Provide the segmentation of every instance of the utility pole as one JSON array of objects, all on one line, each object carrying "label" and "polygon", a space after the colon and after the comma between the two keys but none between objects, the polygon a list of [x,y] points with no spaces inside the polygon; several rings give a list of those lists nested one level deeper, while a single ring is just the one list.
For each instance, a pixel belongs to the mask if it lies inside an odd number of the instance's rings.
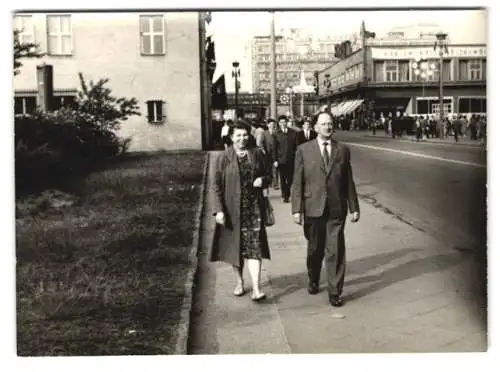
[{"label": "utility pole", "polygon": [[271,50],[271,67],[270,71],[271,77],[270,112],[271,117],[277,121],[277,113],[276,90],[276,43],[274,15],[276,14],[272,10],[271,15],[271,28],[270,32]]},{"label": "utility pole", "polygon": [[440,59],[439,68],[440,73],[439,76],[439,100],[440,116],[439,127],[440,139],[444,139],[445,124],[444,123],[444,105],[443,101],[444,91],[443,66],[443,58],[444,52],[448,52],[446,41],[447,37],[446,33],[441,32],[436,35],[436,42],[434,46],[434,51],[437,47],[439,50],[439,55]]}]

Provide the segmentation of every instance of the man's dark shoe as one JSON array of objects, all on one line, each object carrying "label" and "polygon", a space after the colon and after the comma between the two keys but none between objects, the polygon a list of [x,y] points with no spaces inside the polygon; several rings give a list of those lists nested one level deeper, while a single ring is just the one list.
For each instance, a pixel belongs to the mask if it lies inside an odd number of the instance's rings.
[{"label": "man's dark shoe", "polygon": [[319,292],[319,288],[318,284],[311,282],[309,282],[308,285],[308,290],[309,294],[314,295],[315,295]]},{"label": "man's dark shoe", "polygon": [[337,295],[330,295],[329,297],[329,301],[332,306],[337,307],[341,307],[344,303],[344,302],[341,296]]}]

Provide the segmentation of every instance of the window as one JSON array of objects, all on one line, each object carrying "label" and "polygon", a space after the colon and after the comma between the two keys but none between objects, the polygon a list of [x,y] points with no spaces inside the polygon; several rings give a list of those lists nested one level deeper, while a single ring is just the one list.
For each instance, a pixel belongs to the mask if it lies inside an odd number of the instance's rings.
[{"label": "window", "polygon": [[399,61],[398,67],[399,77],[399,81],[409,81],[409,77],[410,63],[409,61]]},{"label": "window", "polygon": [[15,16],[14,21],[14,28],[19,31],[18,35],[20,43],[35,43],[34,36],[34,28],[31,16],[27,15],[23,15],[21,16]]},{"label": "window", "polygon": [[[426,98],[428,99],[417,99],[417,114],[421,115],[434,114],[439,114],[440,106],[439,100]],[[448,98],[443,98],[443,109],[445,114],[452,112],[452,100]]]},{"label": "window", "polygon": [[141,51],[143,55],[165,55],[165,25],[163,16],[158,15],[156,16],[140,16],[140,29]]},{"label": "window", "polygon": [[148,122],[151,123],[162,123],[164,122],[166,117],[164,114],[164,101],[158,100],[149,100],[151,101],[147,101],[147,108]]},{"label": "window", "polygon": [[458,112],[461,113],[484,113],[487,111],[486,106],[486,98],[480,97],[475,98],[469,97],[459,97]]},{"label": "window", "polygon": [[76,108],[75,96],[73,95],[64,95],[62,96],[54,96],[51,105],[51,109],[56,110],[57,110],[63,107],[74,108]]},{"label": "window", "polygon": [[[453,111],[451,111],[452,104],[450,103],[443,103],[443,108],[444,114],[449,114]],[[438,115],[440,112],[440,104],[438,103],[432,103],[432,114],[434,114]]]},{"label": "window", "polygon": [[35,112],[37,107],[36,98],[37,97],[27,96],[18,96],[20,97],[15,97],[14,104],[14,114],[17,115],[31,114]]},{"label": "window", "polygon": [[468,79],[471,80],[481,80],[481,69],[482,65],[481,60],[470,60],[468,63]]},{"label": "window", "polygon": [[389,61],[385,61],[385,81],[389,82],[398,81],[398,61],[396,60],[387,60]]},{"label": "window", "polygon": [[72,38],[71,15],[52,15],[47,17],[48,48],[48,55],[71,55],[73,47],[72,42]]}]

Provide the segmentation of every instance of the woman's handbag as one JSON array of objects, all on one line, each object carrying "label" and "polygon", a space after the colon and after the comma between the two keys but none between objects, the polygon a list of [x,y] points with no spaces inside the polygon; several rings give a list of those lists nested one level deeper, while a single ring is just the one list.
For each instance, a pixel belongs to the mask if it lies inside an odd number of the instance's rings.
[{"label": "woman's handbag", "polygon": [[264,190],[264,222],[266,226],[272,226],[276,223],[275,222],[274,210],[268,196],[268,190]]}]

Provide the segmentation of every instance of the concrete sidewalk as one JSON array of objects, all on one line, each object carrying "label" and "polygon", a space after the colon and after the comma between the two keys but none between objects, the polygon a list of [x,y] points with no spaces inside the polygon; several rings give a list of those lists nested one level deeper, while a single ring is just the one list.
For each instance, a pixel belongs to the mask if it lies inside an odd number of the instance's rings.
[{"label": "concrete sidewalk", "polygon": [[[264,261],[263,288],[269,295],[269,299],[260,304],[252,303],[249,294],[237,299],[232,295],[234,280],[231,267],[222,263],[207,263],[206,251],[213,238],[214,223],[211,204],[206,205],[202,234],[203,242],[200,253],[200,271],[192,322],[190,354],[220,354],[402,352],[481,351],[486,349],[485,303],[477,293],[480,289],[473,280],[479,268],[474,255],[453,250],[440,244],[420,231],[372,206],[361,201],[361,220],[358,224],[346,223],[347,271],[345,293],[346,304],[340,309],[329,306],[323,274],[320,294],[311,297],[306,291],[307,279],[305,266],[306,250],[301,227],[292,223],[290,205],[282,203],[278,191],[272,190],[272,202],[278,223],[268,229],[272,260]],[[208,183],[214,174],[211,166],[208,175]],[[216,154],[211,152],[210,160],[212,165]],[[251,283],[245,268],[246,283]]]}]

